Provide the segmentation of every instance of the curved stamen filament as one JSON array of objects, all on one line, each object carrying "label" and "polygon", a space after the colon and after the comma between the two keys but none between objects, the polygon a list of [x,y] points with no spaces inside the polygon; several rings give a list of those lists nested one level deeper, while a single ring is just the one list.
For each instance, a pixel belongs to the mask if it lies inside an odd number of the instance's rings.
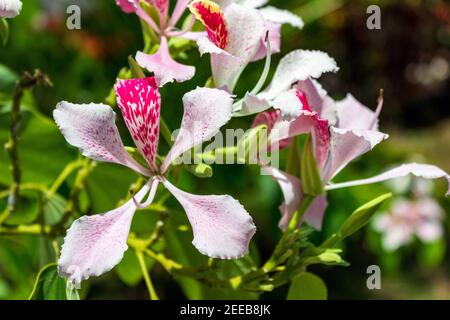
[{"label": "curved stamen filament", "polygon": [[[139,203],[134,196],[132,198],[136,207],[140,209],[144,209],[150,206],[152,203],[156,194],[157,189],[159,182],[159,180],[155,178],[153,178],[153,180],[149,194],[146,201],[142,203]],[[147,182],[150,183],[150,182],[151,181]]]}]

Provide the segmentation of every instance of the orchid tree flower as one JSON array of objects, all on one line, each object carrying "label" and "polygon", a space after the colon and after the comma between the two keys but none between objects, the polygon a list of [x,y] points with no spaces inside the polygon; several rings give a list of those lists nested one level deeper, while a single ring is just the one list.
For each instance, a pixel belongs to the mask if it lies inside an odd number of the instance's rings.
[{"label": "orchid tree flower", "polygon": [[[450,195],[450,176],[440,168],[430,165],[413,163],[402,165],[371,178],[335,184],[331,183],[332,179],[351,162],[365,153],[371,150],[378,144],[389,137],[378,130],[378,117],[382,109],[383,101],[381,97],[375,112],[358,102],[353,96],[349,95],[343,100],[338,102],[333,101],[319,85],[310,79],[298,82],[290,91],[284,92],[292,95],[291,99],[284,99],[286,104],[280,109],[271,110],[260,114],[256,117],[254,125],[266,124],[270,131],[269,137],[272,146],[286,147],[291,143],[291,139],[300,134],[311,133],[313,149],[313,153],[325,191],[348,187],[375,183],[410,175],[428,179],[446,178],[449,184],[447,195]],[[284,194],[285,202],[280,208],[282,213],[281,228],[285,228],[296,210],[304,196],[300,179],[274,168],[263,168],[278,181]],[[306,221],[316,228],[320,230],[324,212],[327,206],[326,195],[318,195],[305,215]]]},{"label": "orchid tree flower", "polygon": [[0,0],[0,18],[13,18],[17,16],[20,12],[22,7],[22,2],[19,0]]},{"label": "orchid tree flower", "polygon": [[185,152],[211,138],[230,120],[232,113],[232,97],[227,92],[216,89],[198,88],[186,94],[183,99],[184,107],[184,114],[179,133],[171,149],[159,167],[155,160],[158,146],[161,99],[155,77],[142,79],[118,80],[115,87],[118,104],[127,127],[140,153],[148,164],[148,168],[140,164],[126,152],[115,123],[115,114],[109,106],[102,104],[85,104],[79,105],[66,102],[59,103],[54,113],[55,120],[68,143],[80,149],[83,155],[94,160],[121,164],[149,178],[148,183],[130,200],[120,207],[101,215],[84,216],[74,222],[68,231],[64,241],[59,262],[59,272],[76,284],[92,276],[98,276],[110,270],[119,263],[127,249],[127,240],[135,210],[145,208],[151,204],[160,183],[179,201],[186,213],[194,234],[193,244],[201,253],[213,258],[232,259],[242,257],[248,253],[248,245],[256,229],[251,217],[238,201],[227,195],[215,195],[203,196],[191,194],[181,190],[168,181],[166,175],[172,162]]},{"label": "orchid tree flower", "polygon": [[414,200],[399,199],[395,202],[391,210],[380,215],[374,220],[374,228],[383,234],[382,243],[384,248],[389,251],[395,251],[400,247],[409,244],[413,239],[415,235],[422,241],[426,243],[433,242],[441,238],[443,234],[442,220],[444,215],[443,209],[439,205],[436,200],[428,197],[424,197]]},{"label": "orchid tree flower", "polygon": [[[137,14],[160,38],[160,46],[157,52],[151,55],[139,51],[136,56],[136,60],[140,66],[154,73],[160,86],[173,81],[182,82],[189,80],[195,75],[195,67],[181,64],[175,61],[170,55],[168,43],[168,39],[172,37],[179,37],[185,35],[192,29],[195,19],[191,19],[191,21],[184,30],[177,30],[176,25],[185,11],[190,0],[178,0],[170,17],[169,16],[169,0],[115,0],[124,12]],[[158,13],[159,18],[156,22],[142,7],[142,2],[155,8]]]},{"label": "orchid tree flower", "polygon": [[272,20],[266,19],[260,11],[251,6],[238,4],[232,1],[219,1],[221,4],[208,0],[194,0],[189,6],[190,10],[205,27],[207,35],[199,38],[197,42],[201,54],[209,53],[211,57],[212,73],[215,86],[232,92],[242,72],[250,62],[259,60],[271,54],[280,50],[280,29],[281,23],[288,22],[292,23],[299,27],[303,25],[300,18],[294,22],[292,16],[286,21],[279,19]]}]

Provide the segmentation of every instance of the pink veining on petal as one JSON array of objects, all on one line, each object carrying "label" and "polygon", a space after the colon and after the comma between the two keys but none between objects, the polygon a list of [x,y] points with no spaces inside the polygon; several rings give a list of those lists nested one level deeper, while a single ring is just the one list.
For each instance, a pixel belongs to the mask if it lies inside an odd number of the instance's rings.
[{"label": "pink veining on petal", "polygon": [[[133,217],[136,210],[133,200],[130,200],[120,207],[103,214],[88,216],[84,216],[74,221],[72,225],[67,232],[61,251],[61,255],[58,264],[59,275],[68,277],[71,282],[78,286],[82,281],[87,279],[91,276],[98,276],[110,270],[119,263],[128,247],[127,244],[128,235]],[[135,195],[136,201],[141,201],[149,191],[151,185],[147,184]]]},{"label": "pink veining on petal", "polygon": [[115,87],[117,98],[117,103],[121,111],[128,129],[138,149],[148,162],[152,169],[156,170],[155,158],[157,151],[159,136],[160,108],[161,104],[161,99],[154,76],[142,79],[118,80]]}]

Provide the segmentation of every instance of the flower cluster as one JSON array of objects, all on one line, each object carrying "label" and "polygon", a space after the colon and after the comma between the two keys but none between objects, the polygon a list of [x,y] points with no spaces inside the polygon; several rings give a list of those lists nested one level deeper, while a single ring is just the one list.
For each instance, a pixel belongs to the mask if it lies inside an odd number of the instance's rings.
[{"label": "flower cluster", "polygon": [[[127,167],[147,178],[147,182],[130,200],[120,207],[101,215],[85,216],[75,221],[67,232],[59,261],[59,272],[77,284],[91,276],[98,276],[108,271],[120,262],[127,247],[128,235],[135,210],[149,207],[160,185],[167,189],[178,201],[185,210],[193,231],[193,244],[201,253],[213,258],[234,259],[247,255],[249,243],[257,229],[250,215],[238,201],[227,195],[194,195],[181,190],[169,181],[171,164],[182,154],[210,139],[232,118],[255,115],[254,126],[265,126],[268,130],[269,148],[272,153],[285,148],[293,149],[298,148],[297,137],[304,134],[309,137],[304,147],[306,156],[293,170],[284,171],[261,163],[262,170],[272,176],[279,184],[284,195],[285,203],[280,206],[282,216],[280,227],[285,230],[306,196],[314,198],[302,219],[319,230],[327,204],[326,192],[340,188],[374,183],[412,174],[427,179],[445,178],[450,182],[450,176],[435,166],[414,163],[399,166],[372,178],[336,184],[331,182],[335,176],[356,158],[371,150],[389,136],[379,131],[378,119],[383,105],[383,97],[379,99],[377,108],[374,112],[349,95],[343,101],[334,101],[320,85],[318,79],[325,73],[339,71],[335,60],[320,51],[297,50],[290,53],[281,60],[270,84],[264,89],[271,61],[271,55],[280,51],[280,27],[286,23],[298,28],[303,26],[302,19],[289,12],[265,5],[265,0],[218,1],[202,0],[177,0],[173,11],[169,14],[169,0],[115,0],[124,12],[136,14],[147,26],[157,45],[147,51],[136,53],[136,62],[153,75],[137,79],[118,79],[115,88],[118,107],[137,149],[146,163],[139,162],[126,151],[115,123],[115,113],[111,107],[103,104],[74,104],[67,102],[60,102],[54,112],[55,120],[68,143],[80,149],[83,155],[94,160],[119,164]],[[179,133],[171,149],[163,159],[158,154],[158,146],[162,100],[158,89],[167,83],[187,81],[195,75],[195,68],[177,62],[171,54],[170,40],[181,38],[196,42],[200,54],[210,54],[212,75],[209,87],[196,89],[183,96],[184,114]],[[233,92],[242,73],[248,64],[265,58],[266,64],[259,82],[241,99],[236,99]],[[203,25],[204,31],[195,31],[196,19]],[[201,131],[194,130],[196,121],[201,123]],[[183,24],[179,23],[183,15],[188,15]]]}]

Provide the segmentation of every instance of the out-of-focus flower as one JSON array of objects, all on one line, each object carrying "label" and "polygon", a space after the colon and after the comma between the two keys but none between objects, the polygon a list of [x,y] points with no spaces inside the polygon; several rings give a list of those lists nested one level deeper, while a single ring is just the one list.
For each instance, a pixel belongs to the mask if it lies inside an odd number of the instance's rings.
[{"label": "out-of-focus flower", "polygon": [[434,199],[427,197],[423,197],[416,200],[397,200],[390,211],[382,214],[374,220],[374,225],[375,229],[383,234],[383,246],[386,250],[393,251],[402,246],[409,244],[416,236],[421,240],[426,243],[435,241],[442,237],[443,231],[442,223],[443,215],[443,210]]},{"label": "out-of-focus flower", "polygon": [[[152,202],[159,183],[163,184],[168,191],[177,199],[185,210],[192,227],[194,235],[193,244],[200,252],[213,258],[230,259],[238,258],[248,253],[248,245],[256,229],[251,217],[241,204],[230,196],[201,196],[187,193],[177,188],[166,179],[165,175],[171,163],[183,153],[211,138],[230,120],[232,113],[232,97],[227,92],[216,89],[198,88],[186,94],[183,99],[184,105],[184,114],[179,133],[171,149],[160,167],[155,163],[159,138],[160,108],[161,101],[155,77],[150,77],[145,79],[119,80],[115,88],[118,104],[126,124],[138,150],[150,168],[144,167],[130,156],[125,150],[115,123],[115,114],[109,106],[101,104],[78,105],[65,102],[59,103],[54,113],[55,120],[67,141],[72,145],[80,149],[83,155],[92,159],[124,165],[149,178],[148,183],[130,200],[122,206],[102,215],[85,216],[75,221],[67,232],[59,261],[59,272],[77,284],[93,275],[97,276],[108,271],[120,262],[127,247],[127,241],[132,219],[137,208],[147,208]],[[145,202],[141,203],[147,194],[149,194]]]},{"label": "out-of-focus flower", "polygon": [[22,2],[19,0],[0,0],[0,18],[13,18],[17,16],[20,12],[22,7]]},{"label": "out-of-focus flower", "polygon": [[[201,54],[209,53],[211,57],[212,70],[214,83],[217,87],[226,89],[232,92],[242,72],[250,62],[260,60],[272,53],[280,51],[280,28],[282,23],[289,23],[300,28],[304,25],[300,18],[289,12],[271,7],[267,7],[259,10],[255,8],[266,3],[262,1],[221,1],[215,2],[208,0],[195,0],[189,6],[194,15],[202,22],[206,29],[208,35],[199,38],[197,42]],[[268,44],[271,48],[268,53]]]},{"label": "out-of-focus flower", "polygon": [[[301,134],[311,133],[312,138],[313,152],[325,191],[354,186],[375,183],[405,176],[410,174],[427,179],[447,178],[449,185],[449,189],[446,195],[450,194],[450,177],[446,172],[434,166],[414,163],[403,165],[371,178],[343,183],[331,184],[332,179],[351,162],[370,150],[389,136],[378,130],[379,115],[384,101],[381,97],[375,112],[358,102],[353,96],[349,95],[343,100],[338,102],[333,101],[317,82],[312,79],[321,75],[320,68],[327,64],[317,62],[326,59],[315,54],[313,58],[305,59],[303,68],[293,68],[294,63],[298,63],[298,59],[290,59],[291,63],[283,62],[279,64],[284,66],[278,69],[271,86],[260,95],[250,97],[261,104],[254,103],[251,108],[247,107],[247,111],[251,113],[258,108],[274,107],[275,109],[258,115],[255,120],[255,124],[261,124],[265,123],[270,130],[269,137],[271,148],[278,147],[283,148],[289,145],[290,139]],[[302,185],[300,179],[274,168],[263,168],[279,182],[285,198],[285,203],[281,206],[282,216],[280,227],[286,227],[292,216],[297,209],[303,196]],[[326,195],[318,195],[306,214],[305,219],[316,228],[321,227],[324,212],[327,206]],[[325,69],[330,69],[333,64],[329,64]]]},{"label": "out-of-focus flower", "polygon": [[136,61],[144,68],[154,73],[160,86],[172,81],[182,82],[191,79],[195,73],[195,67],[181,64],[175,61],[170,55],[168,43],[168,38],[173,37],[180,37],[189,33],[195,21],[193,18],[185,30],[178,30],[176,26],[179,20],[185,11],[190,0],[178,0],[170,17],[169,16],[169,0],[144,0],[146,5],[154,7],[158,14],[157,22],[142,8],[140,0],[115,0],[124,12],[136,14],[142,20],[157,34],[160,39],[160,46],[158,51],[154,54],[150,55],[139,51],[136,56]]}]

